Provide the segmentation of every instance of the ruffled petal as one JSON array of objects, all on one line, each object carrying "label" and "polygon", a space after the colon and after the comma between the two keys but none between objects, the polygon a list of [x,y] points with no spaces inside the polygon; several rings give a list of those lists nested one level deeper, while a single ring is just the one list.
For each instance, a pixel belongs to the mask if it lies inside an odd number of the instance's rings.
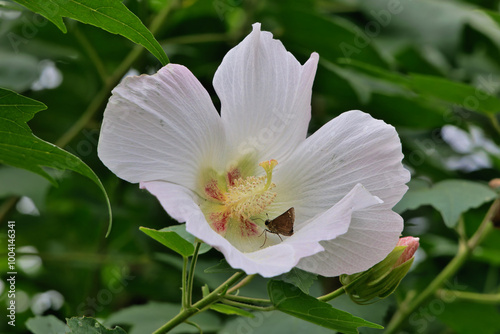
[{"label": "ruffled petal", "polygon": [[105,165],[121,178],[133,183],[154,180],[164,180],[183,185],[191,189],[195,189],[200,166],[210,164],[214,161],[220,161],[224,150],[225,138],[221,120],[208,93],[188,69],[180,65],[168,64],[152,76],[146,75],[125,78],[114,90],[105,111],[98,147],[98,155]]},{"label": "ruffled petal", "polygon": [[302,259],[297,266],[304,270],[331,277],[338,276],[342,274],[352,274],[364,271],[381,261],[393,250],[397,243],[401,234],[403,227],[403,220],[399,215],[392,211],[387,209],[382,205],[372,207],[353,213],[351,223],[347,232],[333,240],[321,242],[325,250],[307,258]]},{"label": "ruffled petal", "polygon": [[357,185],[340,201],[336,205],[312,220],[308,225],[280,243],[257,251],[246,253],[240,252],[228,241],[213,230],[207,222],[196,201],[196,195],[184,187],[166,182],[159,181],[141,182],[141,188],[145,188],[155,195],[168,213],[173,217],[181,222],[185,221],[187,231],[223,253],[227,261],[232,267],[241,269],[248,274],[259,274],[265,277],[272,277],[289,271],[298,264],[301,259],[325,250],[320,244],[320,241],[335,238],[347,232],[351,219],[352,213],[380,203],[380,199],[370,195],[361,185]]},{"label": "ruffled petal", "polygon": [[299,228],[304,222],[331,207],[348,193],[357,183],[361,183],[369,192],[383,200],[382,207],[389,210],[401,199],[407,189],[406,184],[410,178],[410,174],[403,166],[401,162],[403,157],[400,139],[393,127],[380,120],[376,120],[369,115],[360,111],[349,111],[332,120],[304,141],[286,161],[282,161],[276,168],[273,179],[277,186],[275,191],[279,194],[275,202],[282,207],[295,207],[296,223]]},{"label": "ruffled petal", "polygon": [[214,77],[214,87],[221,101],[221,116],[236,159],[244,154],[255,154],[258,161],[273,159],[280,161],[281,157],[288,155],[306,137],[310,116],[312,86],[319,58],[318,54],[313,53],[308,61],[302,66],[291,53],[287,52],[282,43],[273,39],[272,33],[260,31],[260,24],[256,23],[253,27],[253,31],[239,44],[227,53]]}]

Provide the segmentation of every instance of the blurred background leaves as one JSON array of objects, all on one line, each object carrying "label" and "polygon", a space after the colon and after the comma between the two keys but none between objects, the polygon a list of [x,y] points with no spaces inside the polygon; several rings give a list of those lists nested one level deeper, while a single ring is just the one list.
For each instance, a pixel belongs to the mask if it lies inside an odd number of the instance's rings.
[{"label": "blurred background leaves", "polygon": [[[345,110],[360,109],[395,126],[402,139],[406,165],[413,173],[407,200],[447,179],[460,179],[484,185],[500,173],[500,127],[499,123],[500,53],[499,1],[330,0],[264,1],[250,0],[124,0],[123,4],[148,27],[162,13],[168,14],[156,27],[155,35],[171,62],[186,65],[211,93],[215,104],[220,105],[211,84],[214,73],[226,52],[245,37],[254,22],[261,22],[263,30],[270,31],[303,63],[313,51],[320,53],[320,62],[313,90],[311,133]],[[97,104],[91,117],[83,118],[91,105],[100,98],[105,102],[110,90],[124,74],[155,73],[162,65],[151,53],[138,51],[131,62],[125,61],[134,51],[134,44],[124,37],[65,18],[66,35],[48,20],[10,1],[0,1],[0,86],[44,103],[49,109],[39,112],[28,124],[36,136],[51,143],[57,143],[91,167],[104,184],[113,206],[114,227],[110,236],[104,239],[107,227],[107,208],[99,189],[87,179],[75,173],[63,173],[58,188],[26,171],[4,166],[0,167],[0,230],[6,231],[7,220],[15,220],[19,273],[17,283],[17,327],[7,327],[6,321],[0,322],[0,332],[30,333],[24,324],[29,317],[53,314],[59,319],[79,315],[95,316],[139,333],[149,320],[139,316],[150,309],[169,309],[180,302],[180,274],[182,260],[139,231],[139,225],[158,230],[174,224],[153,196],[133,185],[120,180],[103,166],[97,157],[96,150],[103,105]],[[457,251],[457,232],[445,225],[443,218],[432,206],[406,202],[404,235],[420,236],[421,246],[412,269],[394,296],[370,307],[352,305],[346,298],[333,301],[334,306],[379,324],[385,324],[397,307],[396,301],[410,290],[420,291],[436,276]],[[498,333],[499,305],[480,305],[485,311],[473,312],[479,304],[470,301],[442,300],[436,297],[422,310],[413,314],[405,328],[406,332],[433,333],[440,332],[473,333],[475,320],[480,316],[485,333]],[[473,292],[500,293],[500,230],[489,234],[482,245],[446,288]],[[324,333],[326,329],[295,319],[285,322],[281,313],[257,313],[254,318],[226,316],[213,312],[201,321],[206,332],[233,333],[246,330],[255,333],[292,333],[299,328],[310,333]],[[201,296],[200,286],[205,283],[214,288],[225,278],[224,274],[205,274],[202,270],[218,263],[222,255],[213,250],[200,257],[195,290]],[[465,234],[472,235],[484,216],[489,205],[485,202],[463,214]],[[309,287],[311,295],[319,295],[338,286],[338,280],[320,278]],[[257,296],[266,297],[265,279],[255,279],[246,289]],[[0,304],[7,302],[5,279],[0,284]],[[0,233],[1,254],[5,254],[7,233]],[[84,124],[68,137],[67,133],[78,123]],[[360,328],[361,333],[381,332],[375,329]],[[1,259],[0,267],[5,274],[7,261]],[[196,332],[194,327],[187,326],[183,332]]]}]

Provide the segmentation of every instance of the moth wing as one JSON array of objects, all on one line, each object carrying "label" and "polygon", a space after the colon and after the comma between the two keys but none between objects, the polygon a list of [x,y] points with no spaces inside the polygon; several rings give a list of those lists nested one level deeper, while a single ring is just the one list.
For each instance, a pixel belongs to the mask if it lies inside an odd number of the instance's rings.
[{"label": "moth wing", "polygon": [[295,218],[295,212],[293,207],[292,207],[285,212],[279,216],[272,220],[273,226],[277,233],[281,234],[285,236],[289,236],[293,235],[293,226]]}]

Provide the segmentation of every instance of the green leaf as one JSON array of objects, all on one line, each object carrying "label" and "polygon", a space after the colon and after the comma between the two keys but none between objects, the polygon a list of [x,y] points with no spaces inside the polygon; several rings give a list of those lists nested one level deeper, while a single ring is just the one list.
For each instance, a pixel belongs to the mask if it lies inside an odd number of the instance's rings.
[{"label": "green leaf", "polygon": [[42,103],[20,95],[14,92],[0,88],[0,163],[9,165],[25,169],[41,175],[57,186],[56,180],[45,171],[42,167],[49,167],[61,170],[72,170],[94,181],[102,191],[104,195],[108,206],[109,222],[108,235],[110,231],[112,221],[110,202],[106,192],[100,180],[91,168],[86,165],[81,159],[60,148],[33,135],[31,130],[26,123],[33,118],[36,113],[47,108],[43,103]]},{"label": "green leaf", "polygon": [[0,167],[0,184],[2,185],[0,188],[0,198],[11,196],[26,196],[33,200],[34,203],[39,210],[44,209],[45,205],[45,198],[50,187],[50,182],[41,176],[23,169],[5,166]]},{"label": "green leaf", "polygon": [[56,25],[62,32],[66,33],[67,29],[63,21],[63,17],[71,18],[103,29],[111,33],[121,35],[142,46],[149,50],[164,66],[169,62],[168,58],[164,51],[153,35],[143,24],[138,17],[128,10],[121,0],[109,0],[104,2],[100,0],[15,0],[18,3],[35,12],[45,17]]},{"label": "green leaf", "polygon": [[283,281],[271,280],[268,284],[268,291],[271,301],[278,310],[288,314],[316,324],[321,326],[339,331],[346,334],[353,334],[358,333],[357,327],[368,327],[382,329],[383,327],[354,316],[346,312],[333,308],[330,304],[320,301],[315,298],[304,293],[294,286]]},{"label": "green leaf", "polygon": [[109,329],[100,324],[96,319],[84,317],[73,317],[67,320],[67,324],[71,330],[70,334],[127,334],[122,328],[118,327],[113,329]]},{"label": "green leaf", "polygon": [[27,329],[28,329],[34,334],[66,334],[68,329],[68,328],[64,322],[58,319],[53,315],[49,315],[47,316],[36,316],[27,320],[26,325]]},{"label": "green leaf", "polygon": [[[500,331],[500,323],[498,320],[500,317],[500,312],[496,306],[470,302],[471,301],[457,301],[447,303],[442,307],[442,311],[435,315],[457,334],[474,334],[478,333],[485,334],[498,334]],[[456,297],[451,293],[449,299]]]},{"label": "green leaf", "polygon": [[288,283],[290,283],[298,287],[302,291],[308,295],[310,288],[317,279],[317,275],[294,267],[291,271],[278,277],[277,279],[282,280]]},{"label": "green leaf", "polygon": [[[104,323],[108,326],[120,324],[131,326],[128,334],[140,334],[151,333],[163,325],[167,321],[175,316],[179,313],[181,306],[176,304],[153,302],[149,302],[148,304],[128,307],[117,312],[110,316]],[[206,332],[217,332],[220,327],[220,321],[215,313],[203,312],[191,317],[189,320],[197,324]],[[183,323],[169,331],[169,334],[191,333],[195,334],[199,333],[198,329],[187,324]]]},{"label": "green leaf", "polygon": [[[165,246],[181,255],[181,256],[186,257],[193,255],[195,247],[194,248],[195,237],[188,233],[185,229],[185,225],[176,225],[165,228],[161,230],[156,230],[143,227],[140,227],[140,230],[152,238],[159,242]],[[211,249],[211,246],[203,243],[200,247],[199,254],[202,254],[206,252]]]},{"label": "green leaf", "polygon": [[[186,229],[186,225],[184,224],[178,224],[180,225],[175,225],[165,228],[159,231],[172,231],[176,233],[184,239],[194,245],[196,241],[196,237],[189,233]],[[211,249],[211,246],[205,243],[202,243],[199,250],[198,254],[203,254],[207,252]]]},{"label": "green leaf", "polygon": [[187,241],[174,231],[156,230],[143,227],[138,228],[147,235],[159,242],[168,248],[174,251],[184,257],[188,257],[194,254],[194,248],[193,244]]},{"label": "green leaf", "polygon": [[446,180],[436,183],[432,188],[419,186],[418,189],[410,189],[400,202],[394,207],[395,211],[400,212],[416,209],[423,205],[431,205],[440,212],[446,225],[452,229],[458,222],[460,215],[472,208],[475,208],[496,198],[496,193],[487,186],[479,183],[463,180]]},{"label": "green leaf", "polygon": [[20,53],[13,53],[0,51],[0,59],[2,60],[0,63],[0,87],[11,89],[20,92],[29,89],[34,82],[39,78],[40,70],[39,60],[35,57],[31,55]]},{"label": "green leaf", "polygon": [[496,88],[496,82],[489,83],[488,81],[483,82],[481,89],[462,83],[456,82],[446,79],[437,77],[420,75],[410,75],[411,85],[419,94],[431,96],[444,101],[462,106],[467,109],[485,114],[495,114],[500,112],[500,99],[492,95],[487,91]]},{"label": "green leaf", "polygon": [[480,11],[483,12],[487,14],[489,16],[496,22],[499,27],[500,25],[500,13],[493,11],[485,10]]},{"label": "green leaf", "polygon": [[235,269],[230,266],[225,259],[222,259],[217,265],[207,268],[203,271],[206,273],[235,273],[239,271],[238,269]]},{"label": "green leaf", "polygon": [[238,315],[252,318],[255,317],[253,313],[247,311],[230,305],[220,304],[215,304],[210,306],[210,309],[223,314],[232,315]]}]

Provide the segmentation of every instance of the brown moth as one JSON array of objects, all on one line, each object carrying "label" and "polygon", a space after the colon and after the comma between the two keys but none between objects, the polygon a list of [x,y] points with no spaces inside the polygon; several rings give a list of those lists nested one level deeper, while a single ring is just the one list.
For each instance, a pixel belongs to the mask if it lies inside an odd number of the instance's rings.
[{"label": "brown moth", "polygon": [[293,235],[293,226],[295,218],[295,214],[294,207],[292,207],[285,212],[272,220],[268,219],[264,222],[267,228],[260,234],[265,233],[265,238],[264,242],[261,247],[262,248],[265,244],[267,240],[267,232],[274,233],[272,234],[277,234],[281,241],[283,241],[280,235],[289,236]]}]

